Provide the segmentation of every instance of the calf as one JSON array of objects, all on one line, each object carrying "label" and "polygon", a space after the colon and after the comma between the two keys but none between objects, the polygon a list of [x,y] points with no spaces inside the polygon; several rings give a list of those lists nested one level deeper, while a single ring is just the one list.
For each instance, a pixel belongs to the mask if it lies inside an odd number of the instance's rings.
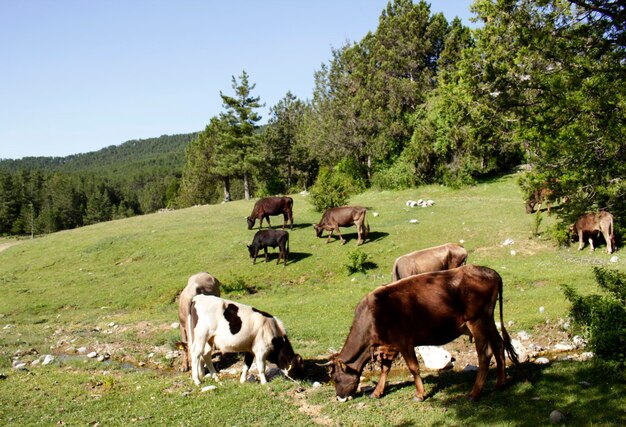
[{"label": "calf", "polygon": [[570,227],[570,231],[576,236],[578,237],[579,245],[578,251],[584,249],[584,236],[587,234],[591,252],[595,250],[593,243],[593,238],[599,234],[602,234],[605,240],[607,247],[607,251],[610,255],[615,249],[615,244],[613,220],[613,215],[606,211],[600,211],[598,212],[586,213],[580,216],[575,223],[575,224]]},{"label": "calf", "polygon": [[412,252],[399,257],[395,260],[392,272],[392,279],[394,282],[398,280],[409,276],[426,272],[445,270],[458,267],[464,264],[466,261],[468,253],[462,246],[456,244],[448,243],[448,244]]},{"label": "calf", "polygon": [[327,209],[324,213],[319,224],[313,224],[317,237],[321,237],[324,230],[329,231],[327,242],[329,243],[334,231],[336,232],[342,244],[346,243],[341,234],[339,227],[346,227],[356,225],[358,237],[357,245],[361,245],[369,232],[369,225],[366,229],[366,208],[358,206],[343,206]]},{"label": "calf", "polygon": [[[395,358],[401,354],[413,376],[416,389],[415,400],[422,401],[425,396],[424,387],[419,374],[419,366],[414,347],[424,345],[444,345],[469,330],[475,338],[475,343],[479,364],[478,374],[470,395],[473,400],[478,399],[482,391],[488,373],[491,357],[495,355],[497,370],[497,388],[503,388],[505,384],[505,350],[517,366],[519,363],[503,321],[502,279],[497,272],[489,268],[467,265],[458,268],[415,275],[375,289],[365,296],[357,306],[351,328],[342,350],[331,356],[327,364],[331,367],[331,377],[334,382],[338,400],[345,401],[356,392],[365,365],[369,362],[380,361],[382,369],[381,376],[371,396],[377,398],[383,394],[388,373]],[[498,332],[494,319],[495,304],[499,301],[502,338]]]},{"label": "calf", "polygon": [[250,257],[253,258],[253,264],[255,264],[260,249],[264,249],[265,261],[268,262],[268,255],[267,248],[270,247],[274,248],[279,247],[279,254],[277,264],[280,263],[281,257],[283,260],[285,268],[289,251],[289,235],[287,231],[281,230],[258,230],[254,237],[252,244],[247,246],[249,251]]},{"label": "calf", "polygon": [[298,378],[303,376],[303,359],[294,352],[281,321],[269,314],[246,305],[212,296],[196,295],[191,302],[187,326],[190,345],[192,378],[195,384],[199,386],[203,376],[201,359],[203,359],[212,378],[217,379],[217,374],[211,359],[212,352],[217,349],[223,353],[245,353],[244,362],[240,382],[245,382],[253,360],[255,360],[261,384],[266,384],[265,364],[268,360],[278,366],[288,376]]},{"label": "calf", "polygon": [[256,219],[259,218],[259,229],[262,229],[262,224],[264,217],[266,220],[269,228],[271,228],[270,220],[270,216],[273,216],[283,214],[284,220],[282,229],[284,229],[288,219],[290,222],[290,228],[293,229],[293,199],[289,197],[266,197],[258,200],[254,206],[251,215],[247,217],[248,230],[251,230],[254,226]]},{"label": "calf", "polygon": [[179,346],[185,353],[181,370],[185,372],[189,370],[189,350],[187,332],[187,324],[188,312],[191,301],[194,296],[198,294],[220,296],[220,283],[218,279],[206,272],[200,272],[190,277],[186,286],[179,296],[179,307],[178,311],[181,340]]}]

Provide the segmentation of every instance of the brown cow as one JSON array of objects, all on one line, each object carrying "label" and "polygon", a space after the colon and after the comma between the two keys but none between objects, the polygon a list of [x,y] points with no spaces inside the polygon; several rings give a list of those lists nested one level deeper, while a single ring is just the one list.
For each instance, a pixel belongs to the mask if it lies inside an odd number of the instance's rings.
[{"label": "brown cow", "polygon": [[[331,377],[334,382],[338,400],[345,401],[356,392],[365,365],[369,362],[380,361],[382,370],[380,379],[371,396],[378,398],[383,394],[388,373],[395,358],[401,353],[413,376],[416,389],[415,400],[422,401],[425,396],[424,387],[419,374],[419,366],[414,347],[422,345],[444,345],[468,331],[473,334],[479,363],[479,370],[470,397],[474,400],[479,398],[486,380],[492,355],[495,355],[497,368],[497,388],[505,386],[505,349],[516,365],[520,365],[504,325],[502,305],[502,280],[499,274],[492,269],[471,265],[467,265],[455,269],[425,273],[409,277],[388,285],[376,288],[363,298],[356,308],[355,315],[349,334],[340,353],[333,354],[327,364],[331,366]],[[494,319],[495,304],[499,301],[502,338],[498,332]]]},{"label": "brown cow", "polygon": [[293,207],[293,199],[289,197],[267,197],[257,201],[254,206],[251,215],[247,219],[248,228],[249,230],[253,229],[256,219],[259,218],[259,229],[262,229],[262,223],[264,218],[267,220],[268,228],[271,228],[270,218],[268,217],[282,214],[284,218],[283,229],[285,228],[288,218],[290,222],[290,228],[293,229],[293,215],[292,211]]},{"label": "brown cow", "polygon": [[357,245],[362,244],[369,232],[369,226],[366,227],[366,208],[358,206],[344,206],[340,207],[330,208],[325,211],[319,224],[313,224],[317,237],[321,237],[324,230],[329,231],[327,242],[329,243],[334,231],[336,232],[343,245],[346,243],[340,232],[339,227],[346,227],[356,225],[357,229],[358,237]]},{"label": "brown cow", "polygon": [[547,207],[548,216],[550,215],[551,207],[551,200],[554,198],[555,194],[554,190],[544,187],[533,191],[526,203],[526,213],[530,214],[536,211],[540,211],[544,203]]},{"label": "brown cow", "polygon": [[185,353],[181,370],[185,372],[189,370],[190,355],[189,353],[187,332],[186,323],[187,325],[188,312],[192,298],[198,294],[220,296],[220,281],[213,276],[205,272],[201,272],[191,276],[188,280],[188,283],[179,296],[179,308],[178,312],[179,318],[179,323],[181,338],[180,347]]},{"label": "brown cow", "polygon": [[445,270],[458,267],[465,264],[468,254],[465,248],[456,244],[449,243],[447,244],[425,249],[412,252],[399,257],[395,260],[392,272],[392,279],[394,282],[398,280],[409,276],[426,272]]},{"label": "brown cow", "polygon": [[575,223],[575,224],[570,227],[570,231],[576,236],[577,235],[579,242],[579,246],[578,250],[582,250],[584,247],[584,235],[588,235],[588,240],[592,253],[595,249],[593,243],[593,238],[599,234],[602,234],[606,242],[608,254],[611,254],[615,249],[615,244],[613,220],[613,215],[606,211],[600,211],[598,212],[586,213],[580,216]]}]

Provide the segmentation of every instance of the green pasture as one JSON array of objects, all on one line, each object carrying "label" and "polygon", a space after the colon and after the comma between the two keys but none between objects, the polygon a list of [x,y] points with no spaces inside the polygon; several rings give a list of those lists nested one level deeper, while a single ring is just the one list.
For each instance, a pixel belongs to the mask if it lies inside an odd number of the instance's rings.
[{"label": "green pasture", "polygon": [[[423,372],[428,395],[426,402],[412,403],[414,387],[405,371],[392,376],[388,393],[376,402],[362,395],[343,405],[334,400],[334,386],[327,381],[324,370],[314,365],[342,347],[357,303],[369,290],[389,281],[394,258],[404,253],[448,242],[463,242],[469,253],[468,262],[495,268],[504,278],[504,318],[512,335],[521,330],[538,334],[567,316],[568,304],[559,285],[569,284],[583,294],[598,292],[590,268],[598,264],[626,271],[621,251],[615,264],[602,246],[594,253],[554,247],[544,231],[555,219],[544,214],[537,237],[532,234],[533,215],[526,215],[515,175],[510,175],[458,191],[437,185],[402,191],[368,191],[351,199],[350,203],[367,206],[371,238],[358,248],[369,256],[366,273],[347,274],[348,253],[356,249],[356,229],[344,229],[345,245],[316,238],[312,226],[322,215],[314,211],[305,195],[293,194],[295,227],[290,233],[290,259],[286,268],[276,264],[276,250],[267,264],[260,258],[254,266],[245,247],[255,234],[245,226],[254,201],[241,201],[158,213],[100,224],[23,241],[0,252],[0,425],[230,425],[547,425],[550,412],[558,408],[567,414],[567,425],[625,425],[626,386],[600,375],[591,362],[556,362],[546,366],[526,365],[534,384],[529,384],[515,368],[508,369],[515,382],[504,392],[495,391],[495,374],[491,374],[481,402],[471,403],[466,400],[476,374],[457,371]],[[222,295],[272,313],[283,320],[295,349],[306,359],[308,377],[298,384],[277,377],[266,386],[238,383],[238,375],[224,377],[215,390],[203,393],[191,383],[190,374],[177,372],[178,360],[166,357],[178,337],[176,296],[191,275],[202,270],[215,275],[232,292]],[[12,369],[13,357],[28,363],[47,353],[58,356],[50,366],[27,365],[27,370]],[[97,362],[77,355],[79,347],[112,355],[109,361]],[[431,199],[436,203],[430,208],[406,207],[406,200]],[[282,217],[271,217],[273,226],[282,225]],[[514,244],[502,245],[509,238]]]}]

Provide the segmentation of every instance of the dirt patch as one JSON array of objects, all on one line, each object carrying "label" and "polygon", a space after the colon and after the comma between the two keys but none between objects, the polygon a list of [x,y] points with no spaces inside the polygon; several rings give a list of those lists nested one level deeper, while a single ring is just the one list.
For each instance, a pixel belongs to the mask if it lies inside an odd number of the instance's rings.
[{"label": "dirt patch", "polygon": [[14,246],[24,242],[22,241],[17,240],[17,241],[8,242],[2,243],[0,243],[0,252],[1,252],[13,246]]}]

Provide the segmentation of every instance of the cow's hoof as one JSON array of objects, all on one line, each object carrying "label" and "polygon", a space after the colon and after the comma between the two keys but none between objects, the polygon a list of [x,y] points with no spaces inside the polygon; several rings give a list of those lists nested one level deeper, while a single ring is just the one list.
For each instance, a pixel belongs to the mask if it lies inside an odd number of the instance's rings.
[{"label": "cow's hoof", "polygon": [[379,399],[380,397],[380,395],[377,395],[373,392],[369,394],[368,397],[372,399]]},{"label": "cow's hoof", "polygon": [[413,399],[414,402],[418,402],[419,403],[424,401],[424,397],[421,397],[415,396]]}]

